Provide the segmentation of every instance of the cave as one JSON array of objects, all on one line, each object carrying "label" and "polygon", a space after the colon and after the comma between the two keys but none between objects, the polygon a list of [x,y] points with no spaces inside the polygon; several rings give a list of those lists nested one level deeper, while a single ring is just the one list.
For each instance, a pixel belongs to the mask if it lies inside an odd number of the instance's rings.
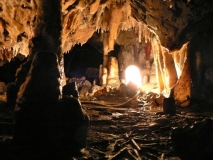
[{"label": "cave", "polygon": [[[131,159],[173,159],[177,160],[198,159],[213,159],[213,82],[212,78],[213,74],[213,1],[209,0],[156,0],[63,0],[1,0],[0,5],[0,141],[1,160],[32,159]],[[128,68],[130,71],[127,77]]]}]

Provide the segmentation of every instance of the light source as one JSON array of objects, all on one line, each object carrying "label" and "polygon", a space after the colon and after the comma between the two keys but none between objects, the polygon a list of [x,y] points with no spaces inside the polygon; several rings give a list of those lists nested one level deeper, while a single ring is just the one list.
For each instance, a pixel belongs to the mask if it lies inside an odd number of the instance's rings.
[{"label": "light source", "polygon": [[126,82],[125,82],[127,86],[130,82],[131,82],[135,84],[138,88],[140,88],[142,84],[142,79],[141,74],[139,68],[134,65],[131,65],[127,67],[125,71],[125,78]]}]

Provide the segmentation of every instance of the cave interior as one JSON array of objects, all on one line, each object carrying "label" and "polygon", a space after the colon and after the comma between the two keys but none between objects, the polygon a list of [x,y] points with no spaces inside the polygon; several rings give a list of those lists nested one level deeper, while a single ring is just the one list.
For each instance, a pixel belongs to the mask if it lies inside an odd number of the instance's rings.
[{"label": "cave interior", "polygon": [[[187,159],[212,159],[213,155],[213,29],[213,0],[191,0],[99,0],[1,0],[0,5],[0,123],[0,140],[1,159],[47,159],[76,159],[126,159]],[[131,83],[126,83],[125,70],[132,65],[138,66],[142,83],[139,87]],[[64,100],[61,91],[64,85],[74,83],[78,92],[77,99],[69,103],[65,96]],[[64,141],[76,141],[80,143],[85,143],[85,141],[73,138],[76,134],[86,139],[88,145],[84,144],[80,153],[76,154],[74,145],[68,146]],[[84,112],[71,113],[64,118],[58,118],[67,110],[59,107],[60,105],[79,106]],[[84,128],[79,131],[73,129],[71,136],[66,128],[67,121],[73,121],[77,127],[82,115],[84,120],[81,124]],[[89,118],[89,125],[85,119],[86,114]],[[134,78],[134,70],[129,75]],[[29,138],[29,144],[25,141],[25,137]],[[37,131],[41,124],[41,132]],[[36,143],[41,140],[45,142]],[[60,130],[65,130],[62,134]]]}]

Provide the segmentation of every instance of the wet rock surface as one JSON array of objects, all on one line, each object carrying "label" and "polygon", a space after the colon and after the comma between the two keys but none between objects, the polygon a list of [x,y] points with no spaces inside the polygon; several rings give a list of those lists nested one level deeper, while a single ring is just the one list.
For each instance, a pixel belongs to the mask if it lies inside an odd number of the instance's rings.
[{"label": "wet rock surface", "polygon": [[[173,146],[171,137],[171,133],[173,129],[187,125],[194,125],[194,124],[209,118],[212,116],[210,113],[189,111],[184,111],[184,109],[177,108],[177,111],[175,115],[167,115],[162,112],[160,107],[158,111],[144,111],[143,107],[141,108],[129,108],[105,109],[100,109],[93,107],[87,107],[88,112],[91,116],[91,124],[90,131],[88,139],[88,149],[91,155],[95,159],[120,159],[124,158],[131,159],[180,159],[179,151],[175,150]],[[177,139],[188,135],[187,131],[183,131],[180,135],[176,134]],[[193,141],[191,141],[191,148],[193,148]],[[188,152],[184,152],[184,154],[193,154]]]},{"label": "wet rock surface", "polygon": [[[206,111],[196,106],[190,106],[186,108],[176,108],[176,114],[174,115],[165,114],[161,105],[153,107],[148,107],[145,105],[133,105],[130,103],[126,105],[118,107],[103,106],[95,104],[81,104],[89,116],[90,118],[90,125],[87,140],[87,147],[83,150],[81,154],[77,154],[70,153],[70,157],[64,158],[64,151],[57,151],[58,157],[66,159],[86,159],[127,159],[132,160],[139,159],[170,159],[175,160],[186,159],[186,155],[190,155],[194,154],[193,149],[200,151],[200,154],[205,154],[211,151],[205,150],[205,148],[210,148],[212,143],[208,143],[208,140],[212,140],[211,137],[212,130],[208,129],[208,125],[212,126],[213,110]],[[13,108],[8,108],[3,101],[0,106],[0,143],[1,159],[17,159],[18,154],[32,152],[32,149],[22,146],[17,146],[13,145],[12,140],[13,114]],[[182,142],[190,139],[187,143],[190,147],[184,147],[184,152],[181,150]],[[200,144],[199,143],[202,139],[203,134],[209,136]],[[47,151],[52,156],[57,152],[51,151]],[[199,150],[198,144],[204,149]],[[198,141],[196,137],[201,137]],[[197,134],[193,134],[195,130]],[[42,149],[40,147],[39,154]],[[205,159],[209,159],[206,156]]]}]

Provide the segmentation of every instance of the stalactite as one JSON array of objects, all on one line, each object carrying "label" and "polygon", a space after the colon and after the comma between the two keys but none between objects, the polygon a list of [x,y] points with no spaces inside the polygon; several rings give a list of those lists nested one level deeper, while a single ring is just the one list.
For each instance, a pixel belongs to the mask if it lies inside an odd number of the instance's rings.
[{"label": "stalactite", "polygon": [[104,5],[102,5],[100,6],[99,7],[96,13],[96,15],[95,19],[96,17],[95,28],[96,26],[95,30],[97,31],[98,29],[98,33],[101,28],[102,18],[103,14],[102,16],[103,12],[103,7],[102,6]]},{"label": "stalactite", "polygon": [[120,30],[123,31],[127,31],[128,29],[128,24],[125,22],[121,22],[120,26]]},{"label": "stalactite", "polygon": [[[186,61],[187,53],[187,44],[184,44],[182,48],[178,51],[171,52],[171,53],[165,48],[161,46],[160,42],[152,30],[148,29],[149,33],[145,28],[144,33],[144,39],[150,40],[152,45],[152,53],[154,53],[154,57],[156,69],[156,76],[158,87],[159,93],[161,93],[166,97],[174,96],[174,100],[175,99],[178,105],[178,102],[181,106],[185,106],[189,104],[187,97],[190,97],[190,78],[189,74],[188,65]],[[171,94],[172,89],[174,91],[174,95]],[[177,78],[180,76],[180,79]]]},{"label": "stalactite", "polygon": [[177,81],[177,75],[174,62],[172,56],[166,48],[162,47],[160,43],[155,36],[151,40],[155,63],[156,69],[156,76],[158,87],[159,93],[162,93],[165,97],[169,98],[168,97],[172,96],[171,93],[172,88],[173,88]]},{"label": "stalactite", "polygon": [[125,2],[122,8],[122,17],[121,21],[123,22],[127,22],[129,18],[131,15],[131,7],[129,3],[130,2],[126,2],[126,4]]},{"label": "stalactite", "polygon": [[3,9],[4,13],[5,17],[4,15],[4,20],[11,25],[13,25],[16,30],[20,32],[24,31],[23,30],[23,25],[18,22],[15,18],[15,9],[17,9],[17,7],[15,7],[11,9],[9,8],[12,6],[4,5],[3,4]]},{"label": "stalactite", "polygon": [[[68,37],[64,40],[67,40],[63,43],[62,44],[62,53],[67,53],[73,48],[74,44],[70,41],[69,42],[70,37]],[[62,42],[63,42],[63,41],[62,40]]]},{"label": "stalactite", "polygon": [[173,56],[173,57],[175,64],[176,69],[178,77],[179,78],[182,72],[184,65],[185,62],[187,57],[186,58],[187,52],[187,47],[188,43],[187,43],[183,45],[180,50],[176,51],[174,51],[171,53]]},{"label": "stalactite", "polygon": [[162,73],[161,65],[159,61],[160,61],[159,53],[161,49],[162,48],[158,46],[160,45],[157,43],[159,43],[156,37],[153,37],[152,42],[152,47],[154,55],[154,60],[156,68],[156,77],[158,88],[158,93],[162,93],[162,92],[164,89],[164,82],[163,78]]},{"label": "stalactite", "polygon": [[100,2],[100,0],[95,0],[90,6],[90,14],[95,14],[97,12]]},{"label": "stalactite", "polygon": [[110,11],[108,8],[104,8],[104,10],[101,20],[101,24],[102,22],[101,27],[101,32],[104,33],[104,32],[109,30],[109,24],[111,12]]},{"label": "stalactite", "polygon": [[147,43],[148,37],[148,29],[146,25],[144,25],[144,35],[145,43]]},{"label": "stalactite", "polygon": [[70,32],[75,32],[76,30],[80,25],[81,23],[82,25],[83,20],[83,16],[81,11],[79,10],[76,12],[77,13],[72,16],[74,17],[70,17],[70,23],[69,28]]},{"label": "stalactite", "polygon": [[[0,34],[2,34],[3,34],[4,30],[4,25],[2,19],[0,19]],[[1,36],[2,35],[0,35],[0,36]],[[0,40],[1,40],[1,39],[0,38]]]},{"label": "stalactite", "polygon": [[176,102],[176,104],[182,107],[186,107],[190,102],[189,98],[191,97],[191,80],[189,68],[189,62],[187,58],[186,61],[185,61],[181,76],[180,77],[177,83],[174,88],[174,98]]},{"label": "stalactite", "polygon": [[73,20],[75,16],[75,14],[76,16],[79,11],[76,9],[74,9],[70,11],[64,16],[62,26],[63,24],[62,35],[62,39],[61,37],[62,43],[63,52],[69,51],[70,50],[72,45],[66,43],[70,42],[68,40],[68,36],[70,33],[71,35],[73,31],[74,33],[73,27],[70,31],[70,27],[72,24],[72,18]]},{"label": "stalactite", "polygon": [[176,69],[178,77],[178,79],[177,83],[174,88],[174,97],[176,101],[177,105],[179,105],[183,107],[187,106],[189,103],[190,102],[188,98],[191,96],[191,79],[189,71],[189,66],[188,57],[187,59],[188,54],[187,49],[188,43],[185,43],[181,48],[180,50],[172,52],[173,57],[175,64]]},{"label": "stalactite", "polygon": [[60,97],[62,94],[62,89],[65,84],[66,86],[66,78],[64,70],[64,57],[62,54],[62,57],[59,63],[59,68],[60,80],[59,78],[60,88],[59,86],[60,90],[60,94],[61,92]]},{"label": "stalactite", "polygon": [[170,8],[174,7],[174,1],[173,0],[169,0],[169,6]]},{"label": "stalactite", "polygon": [[138,36],[139,42],[141,42],[142,30],[142,25],[140,21],[138,24],[138,28],[139,32],[138,30]]},{"label": "stalactite", "polygon": [[23,40],[23,42],[19,42],[14,45],[13,48],[12,57],[15,57],[17,54],[22,53],[22,55],[27,56],[29,54],[29,50],[28,45],[29,47],[28,41],[24,42]]},{"label": "stalactite", "polygon": [[164,89],[160,92],[164,94],[163,95],[167,97],[169,93],[168,92],[168,88],[166,84],[167,83],[166,76],[164,70],[165,69],[164,66],[165,68],[163,53],[162,54],[163,50],[163,49],[159,41],[158,44],[158,50],[159,52],[157,53],[158,67],[159,65],[160,74],[162,81],[161,88]]},{"label": "stalactite", "polygon": [[11,51],[10,51],[6,48],[4,51],[6,59],[10,62],[13,57],[12,56]]},{"label": "stalactite", "polygon": [[3,62],[4,58],[4,48],[0,48],[0,60],[2,60]]},{"label": "stalactite", "polygon": [[[35,27],[37,24],[37,19],[35,20],[36,15],[37,17],[38,11],[38,6],[40,1],[38,0],[33,0],[29,1],[25,0],[18,0],[14,1],[2,0],[0,3],[1,8],[1,12],[0,13],[1,17],[0,24],[1,22],[0,29],[0,34],[2,34],[0,37],[0,41],[1,45],[8,49],[9,52],[11,52],[12,56],[18,55],[10,49],[15,48],[18,46],[22,48],[19,49],[19,53],[25,55],[29,54],[28,49],[28,47],[29,39],[33,37],[35,32],[34,32]],[[26,40],[20,40],[20,36],[24,35],[28,39]],[[8,34],[4,34],[7,33],[8,31]]]},{"label": "stalactite", "polygon": [[[155,63],[156,69],[156,76],[159,92],[160,93],[161,93],[166,97],[174,96],[177,105],[179,105],[183,107],[187,106],[190,102],[188,98],[191,96],[191,80],[189,70],[189,65],[187,57],[187,44],[189,43],[184,44],[180,50],[179,51],[175,51],[170,53],[166,48],[162,47],[156,37],[153,37],[151,40]],[[174,92],[173,96],[171,93],[172,89]]]},{"label": "stalactite", "polygon": [[177,73],[175,67],[174,61],[172,56],[169,52],[168,49],[164,48],[163,47],[163,52],[161,53],[163,53],[164,69],[163,71],[165,72],[165,78],[166,82],[165,85],[168,91],[168,94],[172,88],[173,88],[177,81]]},{"label": "stalactite", "polygon": [[103,49],[104,55],[108,55],[109,41],[108,42],[109,37],[109,33],[107,32],[106,32],[102,34],[103,44]]},{"label": "stalactite", "polygon": [[143,41],[144,38],[144,30],[145,24],[142,23],[141,26],[141,37]]},{"label": "stalactite", "polygon": [[128,22],[129,30],[131,28],[135,28],[138,22],[133,18],[131,17],[129,17]]},{"label": "stalactite", "polygon": [[133,20],[131,16],[131,7],[128,1],[125,1],[125,2],[122,7],[121,9],[122,11],[122,17],[121,17],[119,29],[123,31],[126,31],[130,29],[134,26]]},{"label": "stalactite", "polygon": [[62,12],[65,12],[66,9],[73,4],[76,0],[62,0]]},{"label": "stalactite", "polygon": [[73,39],[72,41],[74,44],[77,39],[77,43],[75,44],[81,44],[81,45],[86,43],[91,36],[92,38],[93,33],[94,35],[95,29],[88,26],[86,27],[85,28],[81,30],[77,30],[73,36],[72,39]]},{"label": "stalactite", "polygon": [[148,36],[148,41],[151,41],[152,34],[152,30],[148,28],[149,33]]},{"label": "stalactite", "polygon": [[77,9],[82,10],[86,8],[87,4],[86,0],[79,0],[77,5],[76,6]]},{"label": "stalactite", "polygon": [[180,58],[179,51],[172,51],[171,53],[173,57],[175,64],[175,66],[178,78],[180,77],[181,71],[179,61],[180,63]]},{"label": "stalactite", "polygon": [[111,9],[111,14],[109,24],[109,33],[110,31],[109,38],[109,50],[113,50],[114,48],[114,41],[117,37],[118,28],[121,20],[122,15],[122,11],[121,6],[114,4],[112,4]]}]

